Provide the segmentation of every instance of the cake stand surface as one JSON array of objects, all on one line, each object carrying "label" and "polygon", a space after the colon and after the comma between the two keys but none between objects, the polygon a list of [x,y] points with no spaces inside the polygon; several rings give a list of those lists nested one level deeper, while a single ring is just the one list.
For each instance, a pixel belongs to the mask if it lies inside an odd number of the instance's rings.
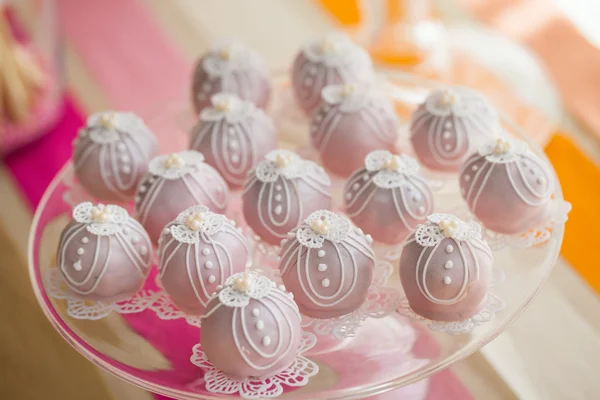
[{"label": "cake stand surface", "polygon": [[[354,335],[335,334],[335,326],[310,321],[304,329],[317,331],[317,345],[304,355],[319,365],[319,372],[302,388],[286,388],[280,399],[348,399],[372,396],[419,381],[469,355],[503,332],[523,311],[535,297],[549,274],[557,258],[563,237],[564,221],[560,220],[545,230],[543,240],[528,247],[513,238],[490,236],[497,268],[496,284],[492,290],[493,296],[485,313],[463,324],[441,324],[417,318],[406,306],[399,281],[397,262],[401,247],[375,247],[381,269],[380,279],[381,289],[398,296],[392,308],[383,313],[372,312],[362,320]],[[153,392],[180,399],[214,399],[233,398],[238,396],[209,393],[203,386],[203,371],[190,362],[193,346],[198,343],[201,329],[194,322],[184,318],[162,319],[150,308],[135,313],[108,312],[93,318],[74,318],[69,310],[69,301],[51,296],[52,291],[46,278],[50,269],[55,268],[55,254],[59,234],[70,218],[70,204],[87,198],[73,179],[71,165],[67,164],[49,186],[35,214],[29,241],[29,270],[35,293],[44,312],[61,335],[74,347],[93,363],[131,383]],[[309,122],[294,107],[288,82],[281,76],[275,78],[274,98],[268,111],[278,125],[282,147],[293,148],[306,157],[315,157],[306,143]],[[380,77],[378,84],[395,99],[403,123],[407,123],[407,114],[435,84],[405,75]],[[186,132],[193,121],[193,114],[185,107],[170,106],[148,124],[158,134],[175,138],[161,150],[168,151],[183,149],[187,143]],[[455,176],[428,176],[438,184],[435,193],[436,212],[453,212],[468,218],[466,207],[459,194]],[[504,117],[505,128],[514,135],[526,138],[518,127]],[[160,292],[151,274],[145,288],[150,294]],[[402,126],[404,139],[398,142],[399,151],[411,151],[406,145],[406,126]],[[232,218],[239,220],[239,204],[232,204]],[[554,200],[562,204],[562,194],[558,185]],[[536,154],[546,158],[538,145],[530,143]],[[339,200],[341,181],[334,181],[334,189]]]}]

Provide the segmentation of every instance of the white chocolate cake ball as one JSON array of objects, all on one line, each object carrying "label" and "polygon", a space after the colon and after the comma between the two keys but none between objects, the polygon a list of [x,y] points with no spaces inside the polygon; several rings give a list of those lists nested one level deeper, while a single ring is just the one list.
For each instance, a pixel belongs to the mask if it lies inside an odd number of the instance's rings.
[{"label": "white chocolate cake ball", "polygon": [[203,110],[200,114],[199,120],[192,131],[190,148],[202,152],[207,162],[217,170],[232,188],[237,188],[243,185],[249,172],[265,155],[276,147],[277,142],[275,126],[272,120],[261,110],[233,95],[221,93],[212,97],[212,106]]},{"label": "white chocolate cake ball", "polygon": [[491,250],[486,241],[482,239],[480,226],[474,222],[465,223],[454,216],[446,214],[433,214],[406,239],[399,263],[399,269],[402,286],[410,306],[415,313],[431,320],[442,321],[462,321],[478,313],[482,308],[491,283],[494,260]]},{"label": "white chocolate cake ball", "polygon": [[433,91],[421,105],[413,113],[411,123],[411,140],[415,153],[422,164],[431,170],[445,172],[457,172],[468,157],[489,139],[494,137],[501,131],[498,114],[491,104],[480,93],[465,87],[452,87]]},{"label": "white chocolate cake ball", "polygon": [[507,138],[499,138],[490,141],[469,158],[462,167],[459,177],[461,192],[470,209],[486,227],[494,231],[506,234],[515,234],[522,233],[545,222],[551,217],[553,210],[552,196],[555,188],[555,177],[549,165],[533,153],[525,142]]},{"label": "white chocolate cake ball", "polygon": [[139,117],[132,113],[116,112],[105,112],[92,115],[88,118],[86,126],[80,129],[77,137],[74,142],[73,155],[73,164],[74,172],[80,183],[93,197],[108,201],[123,201],[133,199],[138,184],[147,171],[149,161],[158,153],[158,145],[154,135]]},{"label": "white chocolate cake ball", "polygon": [[399,130],[399,122],[391,100],[368,84],[351,84],[329,86],[322,90],[322,102],[313,114],[310,128],[312,145],[319,151],[322,165],[328,170],[341,177],[347,177],[357,169],[362,167],[366,156],[371,152],[377,150],[385,150],[394,152]]},{"label": "white chocolate cake ball", "polygon": [[275,375],[287,368],[294,362],[301,342],[301,317],[292,295],[282,287],[277,287],[274,282],[254,272],[238,273],[226,280],[225,284],[209,302],[206,313],[203,317],[200,339],[201,346],[209,361],[217,368],[228,375],[237,378],[255,377],[262,379]]},{"label": "white chocolate cake ball", "polygon": [[211,106],[211,97],[218,93],[231,93],[246,101],[253,103],[258,107],[263,108],[267,105],[270,95],[269,71],[265,61],[257,52],[236,41],[225,41],[214,44],[200,59],[197,63],[193,74],[192,99],[196,112]]},{"label": "white chocolate cake ball", "polygon": [[159,240],[159,269],[162,285],[177,307],[187,314],[202,315],[211,296],[219,285],[223,285],[228,277],[245,270],[249,254],[244,238],[233,222],[223,215],[212,213],[204,206],[198,205],[189,208],[179,214],[176,219],[167,225],[163,231]]},{"label": "white chocolate cake ball", "polygon": [[202,154],[195,151],[185,151],[156,157],[151,161],[148,173],[139,185],[135,200],[135,211],[136,217],[148,232],[152,241],[156,243],[164,227],[178,216],[184,210],[195,205],[204,205],[210,210],[217,213],[224,213],[228,202],[229,192],[227,185],[217,171],[205,162]]},{"label": "white chocolate cake ball", "polygon": [[152,245],[148,236],[143,227],[122,208],[114,205],[94,205],[88,201],[76,206],[73,210],[73,220],[65,227],[60,237],[57,254],[57,263],[68,287],[76,296],[86,299],[108,303],[126,299],[135,294],[142,286],[151,266]]},{"label": "white chocolate cake ball", "polygon": [[321,101],[321,91],[327,86],[358,82],[371,82],[373,78],[373,69],[371,60],[367,52],[346,36],[339,34],[332,34],[321,40],[309,43],[302,48],[296,57],[291,72],[292,83],[296,99],[303,110],[310,115]]},{"label": "white chocolate cake ball", "polygon": [[346,213],[356,225],[373,236],[376,241],[388,244],[394,244],[403,241],[409,233],[413,231],[418,224],[425,222],[426,218],[433,210],[433,194],[426,180],[420,175],[418,162],[407,155],[395,155],[384,150],[378,150],[369,154],[365,161],[365,167],[358,170],[350,177],[344,188],[344,204]]},{"label": "white chocolate cake ball", "polygon": [[320,209],[327,209],[331,207],[330,180],[323,168],[311,161],[302,159],[295,153],[285,150],[274,150],[267,155],[248,176],[243,195],[243,211],[246,222],[261,239],[273,245],[279,244],[282,239],[286,238],[289,231],[296,227],[311,213]]},{"label": "white chocolate cake ball", "polygon": [[316,318],[332,318],[348,314],[358,309],[365,302],[372,279],[375,259],[371,245],[372,239],[358,228],[354,228],[347,218],[326,210],[320,210],[309,215],[302,225],[290,232],[287,240],[282,243],[279,266],[284,284],[292,292],[300,310],[305,315]]}]

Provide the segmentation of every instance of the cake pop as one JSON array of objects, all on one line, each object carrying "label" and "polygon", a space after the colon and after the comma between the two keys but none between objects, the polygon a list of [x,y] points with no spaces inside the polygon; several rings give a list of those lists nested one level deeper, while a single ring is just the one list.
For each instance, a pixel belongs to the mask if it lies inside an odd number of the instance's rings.
[{"label": "cake pop", "polygon": [[210,297],[219,285],[223,285],[228,277],[245,270],[248,257],[248,250],[244,238],[235,226],[234,222],[221,215],[210,212],[206,206],[196,205],[180,213],[175,220],[168,224],[163,231],[159,240],[159,252],[160,258],[158,266],[162,285],[177,307],[187,314],[200,315],[204,312]]},{"label": "cake pop", "polygon": [[60,236],[57,254],[57,263],[61,273],[70,291],[77,296],[85,299],[109,303],[129,298],[137,292],[142,286],[151,266],[152,245],[148,236],[143,227],[122,208],[114,205],[94,205],[88,201],[74,207],[72,214],[73,220],[65,227]]},{"label": "cake pop", "polygon": [[224,213],[228,201],[229,193],[226,183],[215,169],[205,163],[203,155],[195,151],[185,151],[156,157],[150,163],[148,172],[139,185],[135,200],[135,215],[147,231],[152,241],[156,243],[162,231],[167,224],[177,217],[180,212],[194,205],[205,205],[210,210],[217,213]]},{"label": "cake pop", "polygon": [[442,321],[461,321],[471,317],[481,310],[491,282],[493,263],[493,255],[486,241],[482,239],[480,226],[474,222],[465,223],[454,216],[446,214],[434,214],[429,216],[427,222],[418,226],[406,239],[399,263],[399,268],[402,287],[411,308],[415,313],[428,319]]},{"label": "cake pop", "polygon": [[393,152],[398,135],[399,122],[392,103],[388,98],[368,84],[351,84],[329,86],[322,90],[322,102],[313,115],[311,125],[311,140],[314,147],[319,151],[322,163],[327,169],[340,176],[347,177],[357,169],[362,167],[366,156],[374,150],[387,150]]},{"label": "cake pop", "polygon": [[231,41],[225,41],[214,44],[207,53],[203,55],[197,63],[193,73],[192,94],[192,99],[196,112],[200,112],[204,108],[211,106],[211,97],[215,94],[222,92],[234,94],[240,98],[263,108],[267,105],[270,95],[269,71],[265,61],[257,52],[246,47],[242,43]]},{"label": "cake pop", "polygon": [[374,254],[371,247],[372,239],[358,228],[353,227],[347,218],[323,209],[309,215],[303,224],[291,231],[281,247],[280,268],[284,284],[294,294],[296,303],[303,314],[316,318],[332,318],[348,314],[358,309],[365,302],[372,279],[374,266]]},{"label": "cake pop", "polygon": [[296,99],[303,110],[310,115],[319,103],[322,89],[329,85],[336,85],[355,82],[370,82],[373,78],[373,69],[369,54],[345,36],[338,34],[328,35],[324,40],[314,41],[304,46],[295,58],[291,73],[292,83]]},{"label": "cake pop", "polygon": [[528,145],[524,142],[508,138],[499,138],[491,140],[465,162],[460,172],[459,181],[462,195],[471,210],[486,227],[494,231],[506,234],[515,234],[524,232],[539,225],[549,218],[553,211],[552,195],[554,190],[555,179],[549,165],[529,150]]},{"label": "cake pop", "polygon": [[212,97],[212,106],[203,110],[200,114],[199,122],[193,129],[191,139],[191,149],[202,152],[206,158],[206,162],[218,170],[232,188],[237,188],[243,185],[249,171],[270,151],[276,147],[276,131],[272,120],[261,110],[254,107],[251,103],[243,101],[234,95],[221,93]]},{"label": "cake pop", "polygon": [[457,172],[466,158],[489,139],[495,137],[500,131],[499,119],[496,111],[481,94],[465,87],[452,87],[433,91],[421,105],[413,113],[411,123],[411,141],[415,152],[420,162],[431,170],[443,172]]},{"label": "cake pop", "polygon": [[73,164],[74,172],[80,183],[91,195],[99,199],[110,201],[124,201],[133,199],[138,184],[147,171],[149,160],[157,154],[158,148],[156,139],[153,134],[139,117],[131,113],[115,112],[105,112],[95,114],[89,117],[85,127],[79,130],[78,135],[73,144]]},{"label": "cake pop", "polygon": [[425,222],[426,218],[433,211],[433,194],[427,182],[419,173],[419,165],[414,159],[406,155],[396,155],[384,150],[377,150],[369,154],[365,160],[365,166],[354,172],[347,182],[344,188],[344,202],[346,213],[356,225],[365,231],[370,233],[376,241],[388,244],[394,244],[400,242],[421,223]]},{"label": "cake pop", "polygon": [[288,232],[297,226],[312,212],[321,209],[327,209],[331,207],[330,183],[329,178],[322,168],[313,162],[301,158],[295,153],[285,150],[274,150],[269,153],[248,176],[243,195],[243,211],[246,222],[261,239],[268,243],[275,245],[287,236]]},{"label": "cake pop", "polygon": [[203,317],[200,342],[207,359],[217,368],[226,374],[238,378],[255,377],[261,379],[275,375],[290,366],[295,361],[301,340],[301,318],[297,306],[294,302],[292,294],[285,291],[284,287],[277,287],[273,281],[254,272],[248,272],[232,275],[209,301],[206,313]]}]

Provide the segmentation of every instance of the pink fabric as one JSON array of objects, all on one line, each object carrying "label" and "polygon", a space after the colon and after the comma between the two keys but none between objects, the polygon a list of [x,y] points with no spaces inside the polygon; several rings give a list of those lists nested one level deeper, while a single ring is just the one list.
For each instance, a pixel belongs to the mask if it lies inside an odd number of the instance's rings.
[{"label": "pink fabric", "polygon": [[[117,109],[127,109],[139,112],[152,109],[157,110],[168,101],[187,99],[182,90],[186,90],[190,84],[192,65],[160,29],[157,25],[148,9],[138,0],[59,0],[59,14],[62,26],[70,44],[74,47],[85,66],[105,95],[112,106]],[[142,115],[143,119],[152,115]]]},{"label": "pink fabric", "polygon": [[[145,311],[138,314],[131,314],[123,316],[129,323],[134,331],[142,336],[166,357],[176,372],[160,370],[155,372],[155,378],[162,379],[169,379],[169,382],[176,382],[184,386],[188,383],[203,376],[196,367],[190,361],[191,348],[200,341],[200,329],[192,326],[182,319],[170,321],[167,328],[153,311]],[[145,288],[151,290],[157,291],[158,289],[155,284],[156,268],[154,268],[146,281]],[[155,394],[156,398],[165,399],[169,398]],[[160,326],[160,330],[155,328]]]},{"label": "pink fabric", "polygon": [[62,166],[71,157],[71,143],[76,134],[77,130],[84,122],[84,117],[73,99],[68,96],[65,100],[63,117],[50,132],[36,141],[16,151],[5,157],[4,164],[13,175],[25,198],[32,209],[36,208],[46,188]]},{"label": "pink fabric", "polygon": [[[154,111],[159,111],[169,102],[187,99],[186,92],[192,65],[167,38],[156,25],[147,9],[137,0],[59,0],[60,12],[67,37],[114,108],[135,111],[146,119],[151,119]],[[35,208],[40,201],[45,189],[63,164],[67,161],[71,153],[71,141],[85,119],[71,97],[65,101],[65,114],[63,119],[53,131],[38,141],[16,152],[5,159],[5,164],[12,174],[31,207]],[[189,350],[192,346],[191,340],[199,336],[197,330],[183,321],[173,325],[175,329],[167,331],[154,328],[159,320],[151,311],[127,316],[128,321],[137,332],[161,351],[170,362],[179,366],[184,373],[177,377],[182,383],[197,375],[198,371],[189,361]],[[468,400],[472,397],[452,373],[446,371],[431,378],[428,400]],[[162,149],[171,149],[182,144],[172,142],[172,133],[168,128],[158,134]],[[429,350],[433,342],[422,344],[421,351]],[[158,399],[168,399],[157,394]],[[389,393],[385,398],[392,398]]]},{"label": "pink fabric", "polygon": [[[158,113],[164,113],[165,104],[172,105],[174,101],[186,104],[193,65],[159,28],[148,9],[138,0],[58,0],[61,24],[70,44],[74,47],[85,66],[114,109],[137,112],[154,129],[152,121]],[[183,135],[173,135],[174,131],[181,129],[176,126],[162,125],[157,133],[161,150],[165,152],[179,150],[188,144]]]}]

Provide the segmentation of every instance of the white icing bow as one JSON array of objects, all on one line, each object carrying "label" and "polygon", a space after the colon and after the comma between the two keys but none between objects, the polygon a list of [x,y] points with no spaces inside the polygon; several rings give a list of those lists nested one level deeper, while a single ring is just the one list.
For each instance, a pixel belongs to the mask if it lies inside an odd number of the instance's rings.
[{"label": "white icing bow", "polygon": [[468,117],[480,112],[493,113],[493,110],[485,98],[477,92],[471,89],[464,87],[458,86],[435,90],[429,95],[425,101],[425,107],[431,114],[442,117],[453,115],[461,117]]},{"label": "white icing bow", "polygon": [[303,245],[310,248],[321,248],[325,239],[338,243],[345,240],[351,229],[351,222],[346,218],[330,211],[324,210],[319,210],[310,214],[305,220],[306,227],[302,226],[297,229],[296,234],[297,240]]},{"label": "white icing bow", "polygon": [[252,271],[247,271],[231,275],[225,282],[223,287],[219,289],[217,295],[220,303],[229,307],[246,307],[249,303],[250,299],[260,299],[269,295],[272,289],[277,290],[275,282],[262,275]]},{"label": "white icing bow", "polygon": [[202,121],[213,122],[225,119],[228,123],[235,123],[240,121],[252,114],[256,109],[252,103],[241,99],[236,95],[228,93],[219,93],[211,96],[211,102],[212,106],[203,109],[200,114],[200,118]]},{"label": "white icing bow", "polygon": [[358,58],[363,58],[365,62],[371,63],[369,57],[365,51],[354,43],[350,38],[343,34],[336,33],[328,35],[324,40],[317,41],[310,43],[303,48],[303,55],[313,63],[322,64],[328,67],[340,67],[348,65],[352,63]]},{"label": "white icing bow", "polygon": [[452,238],[458,241],[463,241],[473,239],[481,239],[481,229],[480,225],[472,221],[468,222],[464,222],[455,216],[448,214],[437,213],[429,216],[426,223],[418,225],[415,234],[415,238],[418,244],[425,247],[433,247],[446,238]]},{"label": "white icing bow", "polygon": [[191,150],[157,156],[149,162],[149,172],[154,175],[157,175],[165,179],[172,180],[178,179],[192,172],[197,170],[198,166],[204,163],[204,157],[201,153]]},{"label": "white icing bow", "polygon": [[256,52],[248,48],[238,41],[229,40],[214,43],[206,55],[203,60],[203,69],[213,78],[217,78],[225,76],[233,72],[240,71],[248,71],[260,67],[259,57]]},{"label": "white icing bow", "polygon": [[324,101],[333,106],[339,106],[339,111],[350,113],[358,111],[362,109],[368,105],[373,93],[371,84],[365,83],[348,83],[341,85],[330,85],[323,88],[321,96]]},{"label": "white icing bow", "polygon": [[377,150],[368,154],[365,160],[365,167],[368,172],[378,172],[373,177],[373,183],[380,188],[391,189],[401,187],[406,181],[406,177],[416,175],[420,168],[418,162],[414,159],[404,154],[400,155],[394,155],[388,151],[384,150]]},{"label": "white icing bow", "polygon": [[141,118],[134,114],[129,112],[124,112],[106,111],[91,115],[87,120],[86,127],[80,132],[80,136],[84,132],[89,133],[89,137],[95,143],[104,144],[113,142],[119,140],[119,133],[128,134],[143,134],[152,135],[152,134]]},{"label": "white icing bow", "polygon": [[223,230],[227,224],[232,225],[232,222],[227,219],[224,215],[213,213],[205,206],[201,205],[197,205],[189,208],[180,213],[176,218],[173,225],[169,229],[174,239],[182,243],[195,244],[199,243],[200,239],[200,234],[211,236]]},{"label": "white icing bow", "polygon": [[129,216],[126,210],[116,205],[107,205],[99,204],[95,206],[90,202],[83,202],[74,207],[72,214],[74,220],[79,223],[87,224],[86,229],[91,233],[95,235],[102,236],[112,235],[121,231]]},{"label": "white icing bow", "polygon": [[530,152],[528,144],[526,142],[508,137],[500,137],[490,141],[479,148],[478,152],[481,156],[485,156],[487,161],[494,163],[509,163],[517,160]]},{"label": "white icing bow", "polygon": [[311,173],[313,168],[322,168],[311,161],[305,160],[300,157],[295,153],[287,150],[278,149],[270,152],[266,155],[264,160],[257,165],[255,172],[257,179],[265,183],[271,183],[275,182],[282,176],[287,179],[296,179]]}]

